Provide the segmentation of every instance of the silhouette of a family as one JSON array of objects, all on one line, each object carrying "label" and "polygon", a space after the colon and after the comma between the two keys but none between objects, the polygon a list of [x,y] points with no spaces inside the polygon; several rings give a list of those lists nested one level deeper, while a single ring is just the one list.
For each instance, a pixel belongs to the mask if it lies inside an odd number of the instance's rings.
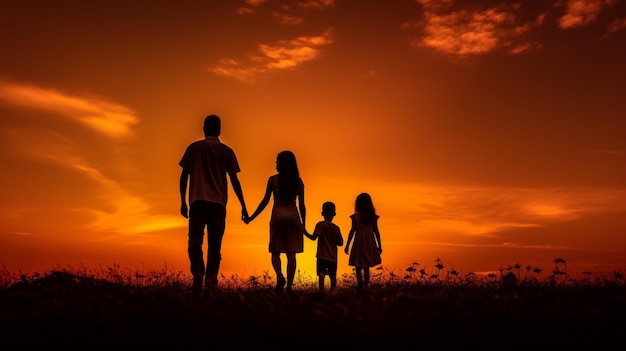
[{"label": "silhouette of a family", "polygon": [[[297,264],[296,254],[304,252],[304,237],[318,241],[316,257],[319,290],[324,291],[325,276],[329,277],[331,291],[337,287],[337,249],[344,244],[340,228],[332,221],[336,214],[335,203],[328,201],[322,205],[322,220],[317,222],[313,232],[309,233],[306,228],[305,188],[294,153],[288,150],[280,151],[276,158],[276,174],[268,177],[265,193],[254,212],[249,216],[238,174],[241,170],[234,150],[220,141],[221,127],[221,118],[215,114],[205,117],[203,126],[204,138],[190,143],[185,150],[179,164],[181,168],[180,185],[181,215],[188,219],[188,251],[193,293],[200,294],[204,291],[209,293],[218,287],[218,274],[222,258],[221,253],[222,241],[225,231],[229,180],[241,206],[241,219],[247,225],[263,212],[273,198],[269,229],[269,239],[268,250],[271,255],[271,263],[276,276],[275,292],[292,292]],[[382,246],[378,223],[379,216],[376,212],[371,196],[366,192],[356,196],[354,212],[350,217],[352,221],[344,252],[349,255],[348,264],[354,267],[358,291],[365,291],[369,286],[370,268],[381,263]],[[286,277],[283,273],[281,254],[286,256]],[[206,263],[203,250],[205,231],[207,239]]]}]

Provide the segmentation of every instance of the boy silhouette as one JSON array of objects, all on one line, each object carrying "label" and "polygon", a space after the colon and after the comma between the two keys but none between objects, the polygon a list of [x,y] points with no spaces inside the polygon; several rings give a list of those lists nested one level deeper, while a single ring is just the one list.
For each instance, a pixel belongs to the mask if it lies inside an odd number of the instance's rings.
[{"label": "boy silhouette", "polygon": [[317,259],[317,272],[319,280],[319,290],[322,291],[324,290],[325,277],[328,276],[330,281],[330,290],[336,289],[337,259],[337,255],[338,247],[343,245],[343,238],[339,227],[332,222],[336,214],[336,208],[334,202],[324,202],[321,213],[324,219],[316,224],[313,233],[308,233],[305,227],[304,233],[310,240],[318,240],[316,257]]}]

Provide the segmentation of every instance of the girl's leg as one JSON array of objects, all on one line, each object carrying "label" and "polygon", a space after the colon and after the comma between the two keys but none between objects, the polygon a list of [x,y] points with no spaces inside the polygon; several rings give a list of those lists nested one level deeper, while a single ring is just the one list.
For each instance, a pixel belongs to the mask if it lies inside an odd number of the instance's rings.
[{"label": "girl's leg", "polygon": [[368,288],[368,286],[370,278],[370,268],[368,267],[364,267],[364,273],[363,288],[364,290]]},{"label": "girl's leg", "polygon": [[277,282],[276,289],[278,291],[282,291],[283,288],[285,284],[285,279],[282,273],[282,265],[281,261],[280,254],[279,252],[272,252],[271,255],[271,262],[276,275]]},{"label": "girl's leg", "polygon": [[363,288],[363,277],[362,273],[363,267],[357,267],[359,266],[355,267],[355,272],[357,280],[357,289],[360,290]]},{"label": "girl's leg", "polygon": [[293,283],[295,277],[296,265],[296,253],[294,252],[288,252],[286,253],[287,259],[287,291],[291,291]]}]

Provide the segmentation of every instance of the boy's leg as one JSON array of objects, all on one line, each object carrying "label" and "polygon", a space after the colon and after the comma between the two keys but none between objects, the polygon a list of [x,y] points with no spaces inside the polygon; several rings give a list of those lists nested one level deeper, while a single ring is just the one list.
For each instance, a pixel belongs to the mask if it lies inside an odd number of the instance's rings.
[{"label": "boy's leg", "polygon": [[329,275],[330,283],[330,289],[332,290],[336,288],[336,275]]},{"label": "boy's leg", "polygon": [[322,291],[324,290],[324,286],[325,274],[321,273],[319,275],[318,273],[319,281],[319,290]]},{"label": "boy's leg", "polygon": [[336,285],[337,265],[337,261],[329,261],[328,264],[328,268],[327,275],[329,276],[330,284],[330,290],[335,289]]}]

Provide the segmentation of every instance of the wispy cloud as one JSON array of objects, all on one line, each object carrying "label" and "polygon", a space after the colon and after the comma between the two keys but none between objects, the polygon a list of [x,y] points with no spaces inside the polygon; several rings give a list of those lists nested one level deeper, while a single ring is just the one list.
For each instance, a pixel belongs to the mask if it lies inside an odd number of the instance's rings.
[{"label": "wispy cloud", "polygon": [[607,27],[605,37],[618,31],[622,30],[626,28],[626,18],[618,18],[611,22]]},{"label": "wispy cloud", "polygon": [[2,131],[2,136],[12,147],[20,150],[19,154],[23,157],[28,157],[51,163],[59,167],[65,168],[82,175],[95,183],[94,192],[99,199],[98,203],[111,210],[105,211],[87,208],[75,209],[73,211],[86,213],[92,216],[93,220],[88,226],[96,230],[130,234],[144,233],[154,231],[180,227],[186,225],[179,216],[154,214],[150,205],[141,197],[133,194],[118,182],[107,176],[89,161],[78,155],[80,147],[69,138],[55,132],[45,131],[26,131],[14,129],[6,129]]},{"label": "wispy cloud", "polygon": [[616,0],[569,0],[564,2],[565,12],[558,20],[559,27],[564,29],[573,28],[586,25],[596,20],[600,12],[604,9],[614,4]]},{"label": "wispy cloud", "polygon": [[333,40],[331,31],[330,30],[318,36],[306,36],[300,37],[290,40],[282,40],[272,44],[259,44],[256,51],[244,60],[238,60],[230,58],[223,59],[216,65],[209,68],[210,72],[223,76],[232,77],[241,81],[250,83],[254,82],[257,76],[264,73],[293,69],[309,61],[316,59],[321,55],[321,47],[331,44]]},{"label": "wispy cloud", "polygon": [[[617,208],[626,211],[626,197],[626,192],[622,190],[588,189],[527,188],[472,186],[441,186],[422,184],[387,184],[377,196],[386,203],[394,204],[394,208],[386,208],[386,213],[393,213],[393,220],[387,216],[386,221],[395,221],[394,226],[403,227],[410,226],[411,232],[429,233],[435,237],[443,233],[459,235],[492,237],[507,229],[542,227],[556,223],[572,221],[583,216],[613,211]],[[389,199],[384,199],[385,194],[392,194]]]},{"label": "wispy cloud", "polygon": [[443,1],[419,0],[424,8],[424,22],[407,22],[401,26],[406,29],[417,28],[423,28],[423,36],[413,41],[412,45],[428,47],[440,52],[461,57],[488,53],[495,50],[504,48],[515,54],[532,49],[537,44],[519,39],[521,35],[541,23],[546,16],[540,13],[530,22],[521,22],[516,14],[521,5],[516,3],[505,3],[480,10],[474,9],[462,9],[454,5],[454,1]]},{"label": "wispy cloud", "polygon": [[54,115],[68,119],[86,126],[98,132],[111,137],[122,137],[132,134],[132,126],[138,123],[138,118],[132,110],[124,106],[93,97],[84,97],[63,93],[55,89],[23,84],[18,84],[7,82],[0,82],[0,100],[7,104],[25,108],[32,108],[49,111]]},{"label": "wispy cloud", "polygon": [[[531,31],[553,25],[562,30],[588,25],[598,20],[600,13],[615,4],[617,0],[559,0],[552,3],[536,4],[521,2],[469,2],[454,0],[437,1],[433,0],[416,0],[424,7],[423,19],[402,23],[402,28],[409,30],[420,30],[422,34],[410,43],[415,46],[426,47],[453,57],[462,58],[474,57],[496,51],[501,51],[516,54],[540,49],[544,46],[540,38],[531,39]],[[606,36],[625,27],[626,23],[623,18],[611,19],[610,24],[606,25]],[[546,23],[546,18],[556,18],[556,23]]]},{"label": "wispy cloud", "polygon": [[310,11],[321,11],[334,6],[336,0],[313,0],[291,1],[274,1],[270,2],[265,0],[246,0],[244,4],[236,10],[239,15],[254,15],[260,7],[264,5],[269,5],[278,8],[270,13],[277,20],[279,24],[286,25],[298,25],[303,23]]},{"label": "wispy cloud", "polygon": [[119,233],[134,234],[139,234],[181,227],[187,225],[181,216],[152,214],[151,207],[142,197],[134,195],[127,190],[121,185],[112,179],[108,178],[95,168],[83,164],[73,166],[101,185],[101,199],[112,208],[112,211],[103,211],[92,209],[84,209],[96,218],[89,226],[99,231],[111,231]]},{"label": "wispy cloud", "polygon": [[237,13],[241,15],[249,15],[255,13],[256,9],[263,4],[267,2],[267,0],[245,0],[244,5],[240,6],[237,10]]},{"label": "wispy cloud", "polygon": [[[88,156],[82,141],[69,131],[65,134],[61,131],[42,128],[5,127],[0,132],[5,147],[3,152],[52,164],[82,175],[97,185],[93,189],[95,196],[100,197],[99,205],[112,210],[108,212],[94,209],[78,209],[74,210],[90,214],[94,219],[90,226],[98,230],[125,233],[140,233],[177,227],[185,224],[176,216],[153,214],[150,206],[139,196],[135,195],[114,179],[106,175],[101,169],[105,167],[120,167],[120,160],[102,163]],[[0,101],[13,106],[27,108],[34,108],[50,111],[52,116],[57,115],[69,120],[86,126],[106,136],[112,137],[114,142],[119,137],[127,136],[133,133],[131,127],[138,121],[131,109],[120,105],[93,98],[86,98],[62,93],[56,90],[29,85],[0,82]]]},{"label": "wispy cloud", "polygon": [[33,236],[33,234],[32,233],[22,232],[16,232],[13,234],[21,236]]}]

